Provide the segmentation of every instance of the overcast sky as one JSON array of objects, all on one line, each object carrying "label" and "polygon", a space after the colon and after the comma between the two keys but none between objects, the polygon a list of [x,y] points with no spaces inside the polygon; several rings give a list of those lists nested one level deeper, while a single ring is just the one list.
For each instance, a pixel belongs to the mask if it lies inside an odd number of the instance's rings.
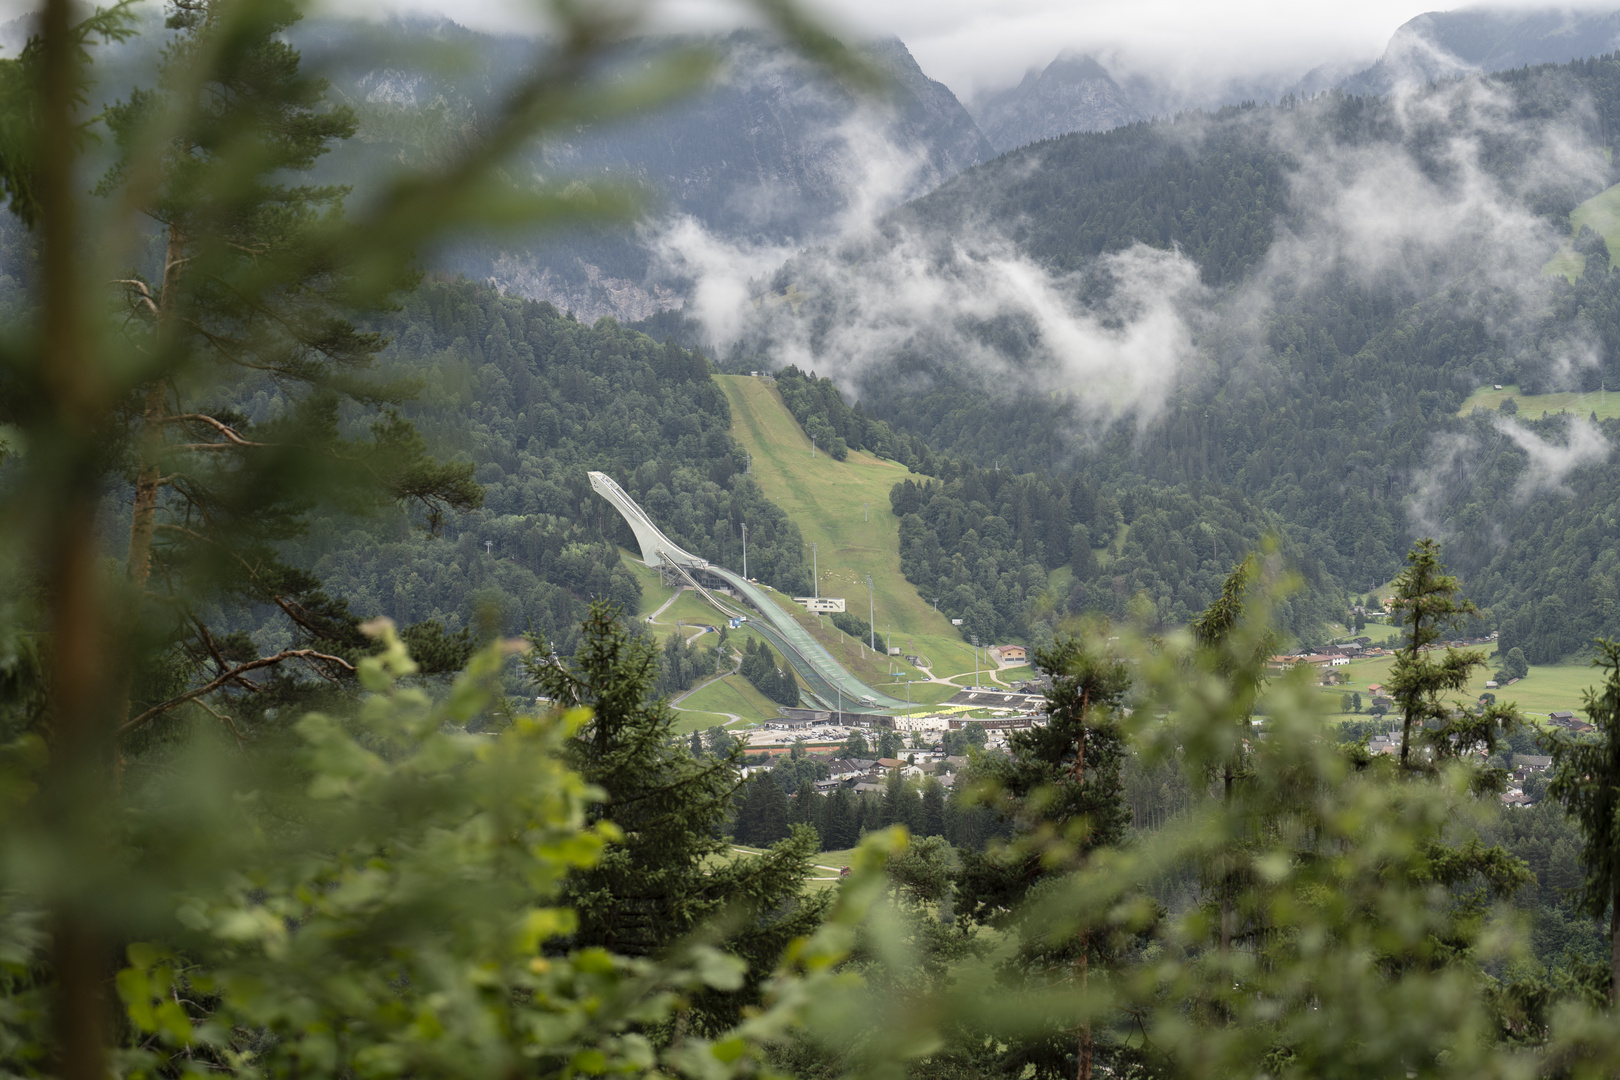
[{"label": "overcast sky", "polygon": [[[1111,57],[1114,66],[1139,69],[1175,80],[1200,83],[1245,74],[1301,74],[1321,64],[1359,64],[1376,58],[1395,27],[1423,11],[1445,9],[1446,4],[1418,0],[1358,0],[1354,3],[1305,0],[802,0],[835,28],[852,35],[895,35],[904,40],[927,74],[945,83],[962,98],[1015,83],[1029,67],[1043,67],[1066,48]],[[541,0],[312,0],[316,5],[352,14],[374,15],[388,11],[437,12],[478,29],[517,29],[534,25],[531,13],[546,6]],[[744,0],[653,0],[671,26],[712,28],[736,23]],[[30,0],[0,0],[0,12],[13,17],[32,8]],[[1620,0],[1580,0],[1572,6],[1614,8]],[[1552,6],[1491,0],[1494,7]]]},{"label": "overcast sky", "polygon": [[[1358,0],[1354,3],[1301,0],[806,0],[806,7],[821,14],[836,27],[855,34],[894,34],[907,44],[925,71],[966,99],[980,90],[1014,84],[1030,66],[1043,67],[1064,49],[1110,54],[1123,63],[1177,79],[1201,82],[1243,74],[1302,73],[1320,64],[1366,62],[1376,58],[1395,27],[1423,11],[1444,9],[1449,5],[1419,0]],[[488,28],[508,26],[538,5],[520,0],[381,0],[383,4],[446,12],[458,22]],[[726,0],[663,0],[671,20],[682,25],[716,26],[735,20],[743,4]],[[379,0],[327,0],[351,11],[377,9]],[[1577,6],[1616,7],[1615,0],[1587,0]],[[1489,6],[1520,7],[1532,5],[1497,2]]]}]

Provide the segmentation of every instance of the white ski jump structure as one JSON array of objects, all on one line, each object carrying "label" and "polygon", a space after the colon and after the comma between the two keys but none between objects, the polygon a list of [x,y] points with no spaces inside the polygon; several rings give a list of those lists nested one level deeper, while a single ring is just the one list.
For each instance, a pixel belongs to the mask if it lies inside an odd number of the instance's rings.
[{"label": "white ski jump structure", "polygon": [[[612,505],[629,524],[639,546],[643,562],[650,567],[667,567],[727,619],[744,619],[774,645],[810,688],[809,694],[825,708],[853,712],[883,712],[906,707],[907,703],[871,688],[844,668],[812,635],[756,585],[736,573],[685,551],[664,535],[642,508],[609,475],[593,470],[588,475],[592,488]],[[725,583],[747,606],[712,591],[699,582],[698,574],[709,574]]]}]

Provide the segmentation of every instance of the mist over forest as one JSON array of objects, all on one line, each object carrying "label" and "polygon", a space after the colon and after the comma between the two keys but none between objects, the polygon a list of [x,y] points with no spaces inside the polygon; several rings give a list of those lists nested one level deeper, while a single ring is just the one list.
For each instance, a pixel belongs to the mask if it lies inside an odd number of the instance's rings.
[{"label": "mist over forest", "polygon": [[[1101,7],[1091,29],[1055,8],[848,13],[799,2],[742,0],[724,17],[657,0],[549,5],[538,23],[482,8],[351,13],[284,0],[47,1],[0,28],[0,1072],[16,1077],[761,1078],[1600,1077],[1620,1070],[1620,304],[1620,10],[1477,7],[1393,19],[1383,46],[1272,48],[1243,4],[1220,42],[1144,38]],[[1324,22],[1303,13],[1284,30],[1319,44]]]}]

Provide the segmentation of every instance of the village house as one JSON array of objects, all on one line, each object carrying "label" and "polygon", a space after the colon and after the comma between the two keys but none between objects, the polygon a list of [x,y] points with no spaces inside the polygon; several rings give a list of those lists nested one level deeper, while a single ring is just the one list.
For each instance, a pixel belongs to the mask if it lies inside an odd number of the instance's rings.
[{"label": "village house", "polygon": [[991,655],[1003,664],[1021,664],[1027,662],[1027,652],[1025,646],[1012,644],[997,646],[993,646],[990,650]]}]

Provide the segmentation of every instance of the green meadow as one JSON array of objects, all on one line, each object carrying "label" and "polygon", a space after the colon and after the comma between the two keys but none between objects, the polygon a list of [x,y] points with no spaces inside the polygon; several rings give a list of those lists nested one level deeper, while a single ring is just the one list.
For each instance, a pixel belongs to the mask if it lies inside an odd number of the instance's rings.
[{"label": "green meadow", "polygon": [[[895,484],[911,476],[905,466],[853,449],[843,463],[819,452],[814,458],[810,441],[784,404],[772,381],[746,376],[716,375],[732,409],[732,433],[752,455],[753,475],[767,495],[799,525],[805,544],[817,543],[821,595],[845,597],[849,610],[864,619],[868,616],[867,574],[873,579],[874,622],[880,641],[887,631],[890,644],[928,659],[936,675],[952,675],[973,669],[973,651],[942,614],[934,611],[900,572],[898,520],[891,512],[889,492]],[[846,649],[856,662],[851,669],[868,681],[888,671],[884,657],[865,665],[858,649]],[[828,621],[824,628],[831,632],[824,642],[840,637]],[[784,608],[804,610],[782,597]],[[898,662],[895,669],[914,671]]]},{"label": "green meadow", "polygon": [[[1489,666],[1477,670],[1466,693],[1457,696],[1464,700],[1471,700],[1486,692],[1496,693],[1498,702],[1515,702],[1528,716],[1543,717],[1554,711],[1566,710],[1580,713],[1584,690],[1599,682],[1597,670],[1582,662],[1555,665],[1531,665],[1528,676],[1508,687],[1488,691],[1484,684],[1492,678],[1493,669]],[[1388,685],[1394,656],[1384,656],[1355,661],[1335,671],[1349,680],[1346,684],[1321,690],[1330,696],[1335,710],[1343,693],[1358,692],[1362,694],[1364,715],[1370,704],[1369,686],[1375,684]]]},{"label": "green meadow", "polygon": [[1604,390],[1583,393],[1563,392],[1535,395],[1520,395],[1518,385],[1507,384],[1499,391],[1492,387],[1483,387],[1471,394],[1459,411],[1459,415],[1468,416],[1476,407],[1494,412],[1507,397],[1514,398],[1521,416],[1538,417],[1544,411],[1550,414],[1566,411],[1585,416],[1595,413],[1599,419],[1620,418],[1620,390],[1611,396]]},{"label": "green meadow", "polygon": [[[1579,204],[1570,214],[1572,233],[1578,232],[1583,225],[1588,226],[1604,238],[1612,253],[1620,249],[1620,183]],[[1585,257],[1576,253],[1568,243],[1543,267],[1543,273],[1548,275],[1561,274],[1573,283],[1584,269]]]}]

